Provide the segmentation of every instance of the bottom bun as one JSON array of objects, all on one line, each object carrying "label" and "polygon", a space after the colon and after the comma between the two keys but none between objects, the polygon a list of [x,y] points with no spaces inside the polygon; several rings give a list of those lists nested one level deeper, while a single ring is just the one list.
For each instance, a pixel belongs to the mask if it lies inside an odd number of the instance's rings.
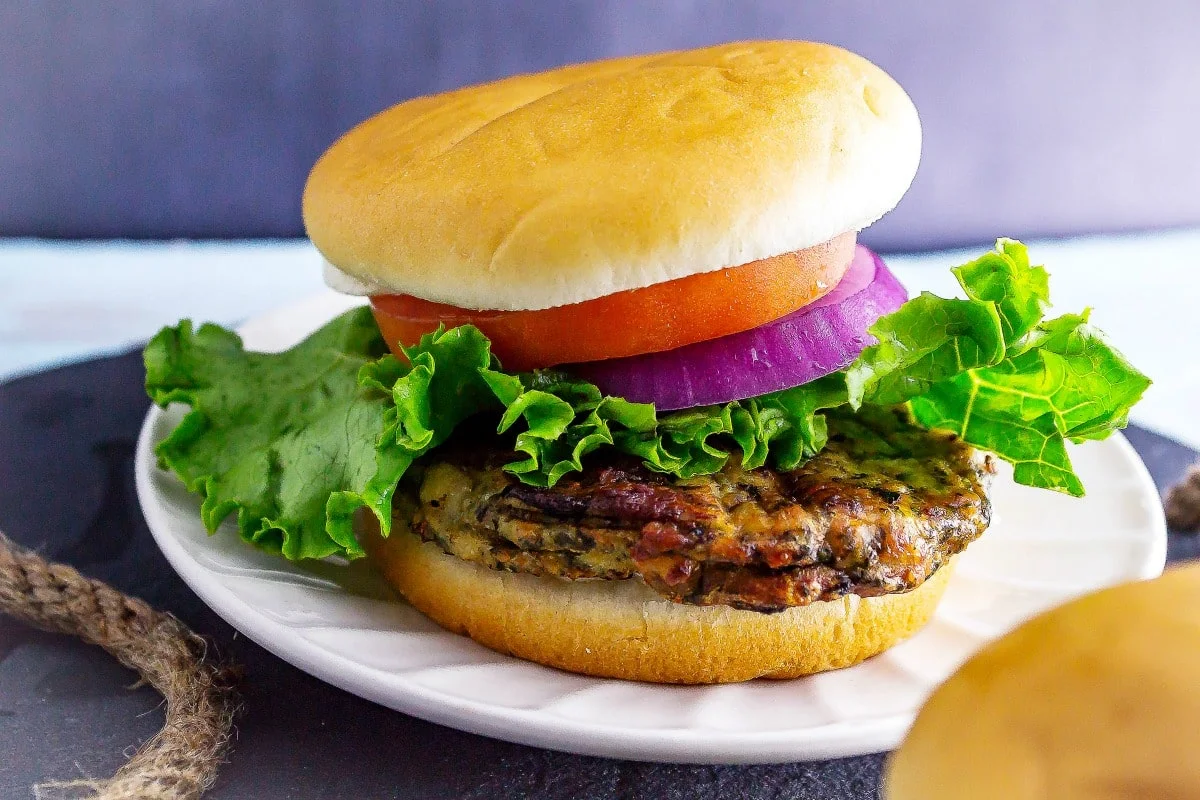
[{"label": "bottom bun", "polygon": [[398,521],[388,539],[381,538],[374,517],[366,513],[359,518],[359,532],[364,548],[389,581],[416,608],[448,630],[468,636],[493,650],[577,673],[659,683],[702,684],[742,681],[760,677],[786,679],[849,666],[879,653],[915,633],[929,621],[945,589],[953,560],[912,592],[865,598],[853,595],[770,614],[719,606],[682,605],[663,599],[639,580],[570,580],[496,571],[446,554],[434,544],[423,542]]}]

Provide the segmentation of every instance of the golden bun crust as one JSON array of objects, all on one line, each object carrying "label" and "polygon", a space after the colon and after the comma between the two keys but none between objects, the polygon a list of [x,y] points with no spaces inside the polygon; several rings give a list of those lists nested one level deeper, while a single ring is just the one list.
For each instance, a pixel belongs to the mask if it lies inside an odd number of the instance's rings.
[{"label": "golden bun crust", "polygon": [[702,684],[742,681],[758,677],[792,678],[855,664],[890,647],[916,632],[929,621],[949,579],[951,563],[911,593],[863,599],[853,594],[835,602],[821,602],[771,615],[725,607],[686,606],[666,601],[639,581],[570,580],[494,571],[449,555],[398,524],[387,539],[381,538],[372,515],[362,515],[359,536],[370,558],[413,606],[450,631],[467,635],[491,649],[561,669],[597,676],[663,683]]},{"label": "golden bun crust", "polygon": [[582,301],[798,250],[865,227],[891,209],[908,189],[920,156],[920,128],[916,110],[902,88],[882,70],[855,54],[826,44],[790,41],[756,41],[570,66],[406,101],[367,120],[343,136],[316,162],[304,191],[303,212],[308,234],[329,263],[368,293],[402,293],[473,309],[540,309]]},{"label": "golden bun crust", "polygon": [[1200,798],[1200,588],[1200,563],[1170,570],[1156,580],[1127,584],[1083,597],[1032,620],[978,653],[931,696],[887,770],[885,796],[890,800],[1019,800],[1115,798]]}]

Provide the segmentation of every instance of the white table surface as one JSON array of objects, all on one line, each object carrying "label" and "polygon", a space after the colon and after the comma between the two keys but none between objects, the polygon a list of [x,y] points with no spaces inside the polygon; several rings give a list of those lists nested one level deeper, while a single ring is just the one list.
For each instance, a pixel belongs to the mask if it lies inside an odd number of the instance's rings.
[{"label": "white table surface", "polygon": [[[307,241],[133,243],[129,242],[71,243],[0,239],[0,380],[60,364],[138,345],[162,326],[184,317],[230,324],[269,309],[323,291],[318,254]],[[1089,304],[1096,310],[1092,320],[1106,331],[1132,361],[1156,380],[1133,415],[1134,421],[1200,448],[1200,229],[1164,233],[1037,242],[1030,247],[1033,259],[1048,266],[1056,309],[1074,312]],[[949,295],[957,288],[947,268],[975,255],[977,249],[888,257],[888,262],[913,293],[925,289]]]}]

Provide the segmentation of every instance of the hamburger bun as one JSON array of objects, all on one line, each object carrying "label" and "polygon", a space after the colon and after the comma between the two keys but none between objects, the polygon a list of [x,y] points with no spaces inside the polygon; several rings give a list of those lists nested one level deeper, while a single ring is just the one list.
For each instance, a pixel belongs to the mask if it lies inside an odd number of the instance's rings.
[{"label": "hamburger bun", "polygon": [[915,633],[929,621],[948,581],[953,560],[912,592],[865,598],[854,595],[770,614],[719,606],[680,605],[661,598],[639,580],[570,580],[496,571],[446,554],[434,544],[423,542],[397,519],[390,536],[382,538],[373,514],[358,515],[359,537],[368,555],[388,580],[413,606],[450,631],[466,635],[492,649],[557,668],[597,676],[664,683],[701,684],[742,681],[760,677],[791,678],[849,666],[877,654]]},{"label": "hamburger bun", "polygon": [[346,287],[365,293],[403,293],[468,309],[541,309],[583,301],[800,250],[869,225],[893,207],[908,188],[920,157],[920,127],[914,105],[894,79],[860,56],[826,44],[789,41],[730,43],[704,49],[602,61],[529,74],[400,103],[353,128],[326,152],[312,170],[303,195],[303,216],[309,235]]},{"label": "hamburger bun", "polygon": [[887,800],[1050,800],[1081,800],[1085,798],[1200,798],[1200,564],[1170,570],[1157,580],[1127,584],[1089,595],[1034,619],[978,653],[932,695],[888,769],[885,783]]}]

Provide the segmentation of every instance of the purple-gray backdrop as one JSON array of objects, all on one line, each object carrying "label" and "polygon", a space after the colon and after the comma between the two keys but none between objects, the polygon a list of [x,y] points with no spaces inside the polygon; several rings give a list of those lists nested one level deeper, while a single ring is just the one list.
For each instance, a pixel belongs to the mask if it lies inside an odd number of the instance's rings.
[{"label": "purple-gray backdrop", "polygon": [[898,77],[921,109],[926,135],[923,165],[912,190],[897,211],[869,231],[866,241],[890,249],[982,241],[1001,233],[1019,236],[1164,227],[1200,223],[1200,3],[1193,0],[1014,0],[1002,3],[964,0],[804,2],[789,0],[750,3],[454,0],[389,4],[379,3],[126,0],[112,3],[32,2],[0,3],[0,235],[176,237],[299,235],[299,194],[310,163],[342,130],[385,106],[415,95],[563,62],[751,37],[795,37],[835,42],[861,52]]}]

